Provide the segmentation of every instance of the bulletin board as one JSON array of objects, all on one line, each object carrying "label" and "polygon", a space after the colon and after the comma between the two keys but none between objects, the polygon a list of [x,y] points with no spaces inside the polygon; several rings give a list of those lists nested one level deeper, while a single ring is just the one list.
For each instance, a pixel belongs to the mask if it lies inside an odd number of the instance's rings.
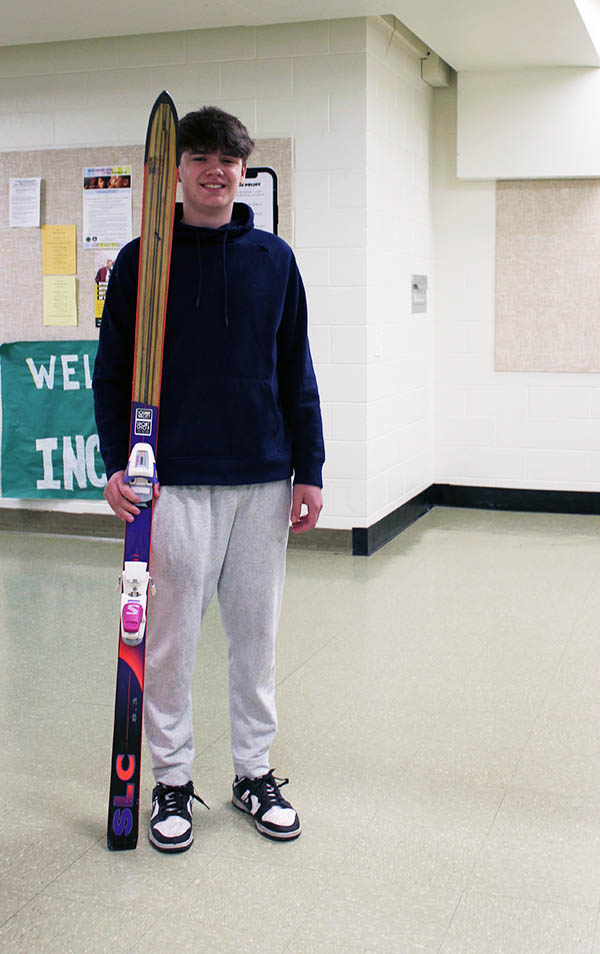
[{"label": "bulletin board", "polygon": [[496,188],[495,366],[497,371],[563,372],[600,372],[600,179],[576,179],[571,180],[535,180],[498,182]]},{"label": "bulletin board", "polygon": [[[97,339],[98,335],[94,314],[94,281],[97,252],[82,248],[82,171],[84,167],[132,165],[133,237],[140,233],[144,145],[128,145],[0,153],[0,277],[0,342],[83,339]],[[44,326],[42,322],[42,277],[41,232],[40,228],[9,228],[9,178],[38,177],[42,178],[40,224],[45,225],[75,224],[77,228],[77,327]],[[250,165],[271,168],[277,173],[279,211],[278,234],[292,245],[292,139],[259,139],[250,160]]]}]

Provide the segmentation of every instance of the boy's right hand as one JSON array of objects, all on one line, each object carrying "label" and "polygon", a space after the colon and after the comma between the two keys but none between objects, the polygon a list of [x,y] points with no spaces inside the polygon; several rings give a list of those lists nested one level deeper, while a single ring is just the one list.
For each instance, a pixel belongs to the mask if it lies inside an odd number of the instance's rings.
[{"label": "boy's right hand", "polygon": [[140,509],[136,506],[139,502],[139,499],[132,489],[130,485],[124,481],[125,471],[121,470],[112,474],[104,489],[104,497],[113,511],[119,519],[125,522],[133,522],[135,516],[139,515]]}]

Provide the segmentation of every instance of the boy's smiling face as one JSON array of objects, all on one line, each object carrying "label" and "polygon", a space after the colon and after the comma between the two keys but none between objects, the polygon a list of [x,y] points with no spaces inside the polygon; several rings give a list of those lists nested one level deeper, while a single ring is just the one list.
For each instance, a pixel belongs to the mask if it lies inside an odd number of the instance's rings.
[{"label": "boy's smiling face", "polygon": [[190,225],[218,228],[231,220],[232,207],[246,168],[241,158],[221,152],[184,151],[181,156],[178,174],[182,187],[183,197],[183,222]]}]

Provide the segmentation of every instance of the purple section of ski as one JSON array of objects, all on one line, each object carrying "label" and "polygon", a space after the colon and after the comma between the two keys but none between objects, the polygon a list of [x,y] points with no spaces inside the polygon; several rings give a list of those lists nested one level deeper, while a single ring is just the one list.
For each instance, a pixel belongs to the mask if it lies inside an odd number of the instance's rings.
[{"label": "purple section of ski", "polygon": [[140,677],[143,681],[144,647],[126,647],[122,643],[120,649],[128,654],[125,659],[120,653],[118,662],[115,711],[120,721],[116,724],[126,727],[125,738],[119,739],[115,732],[113,739],[113,763],[111,769],[111,800],[109,806],[108,847],[115,850],[136,847],[138,832],[140,772],[139,755],[141,748],[143,692]]},{"label": "purple section of ski", "polygon": [[[152,506],[140,509],[139,515],[135,517],[134,521],[126,526],[124,560],[128,561],[141,560],[149,564],[152,511]],[[132,406],[131,421],[131,450],[135,443],[142,441],[151,445],[156,456],[156,449],[158,425],[158,407],[133,402]]]},{"label": "purple section of ski", "polygon": [[[113,739],[113,762],[111,770],[111,800],[109,805],[108,846],[114,850],[136,848],[138,833],[140,768],[145,648],[145,637],[138,646],[129,646],[120,638],[115,704],[115,725]],[[125,525],[124,561],[144,561],[149,567],[150,561],[151,531],[153,503],[142,508],[133,521]],[[135,403],[132,406],[131,431],[131,448],[140,441],[150,444],[156,453],[158,407]]]}]

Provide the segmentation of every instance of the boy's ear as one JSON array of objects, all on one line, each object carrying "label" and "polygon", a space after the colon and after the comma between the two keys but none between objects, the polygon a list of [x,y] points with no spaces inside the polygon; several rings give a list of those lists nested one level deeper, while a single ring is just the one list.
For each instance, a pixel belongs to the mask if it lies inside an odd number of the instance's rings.
[{"label": "boy's ear", "polygon": [[247,168],[247,164],[243,164],[242,167],[240,182],[243,182],[245,178]]}]

